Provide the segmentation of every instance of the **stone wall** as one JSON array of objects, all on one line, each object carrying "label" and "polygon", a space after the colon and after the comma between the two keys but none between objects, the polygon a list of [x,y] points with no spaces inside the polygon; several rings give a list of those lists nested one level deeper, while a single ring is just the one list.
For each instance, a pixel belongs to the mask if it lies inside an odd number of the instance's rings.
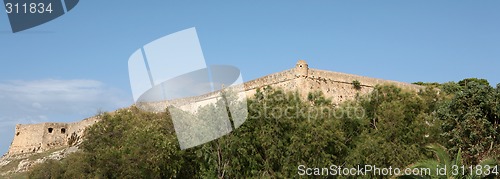
[{"label": "stone wall", "polygon": [[397,86],[401,88],[413,90],[418,90],[422,88],[422,86],[407,83],[389,80],[380,79],[361,76],[337,72],[313,69],[309,69],[309,78],[318,79],[326,79],[339,83],[347,83],[352,84],[353,80],[358,80],[363,86],[372,87],[377,86],[375,85],[389,84]]},{"label": "stone wall", "polygon": [[[394,85],[401,88],[409,90],[417,91],[423,88],[422,86],[406,83],[388,80],[367,77],[356,75],[321,70],[313,69],[309,69],[309,73],[306,78],[304,88],[308,89],[304,91],[321,91],[326,96],[332,98],[333,103],[339,104],[345,101],[354,99],[356,95],[361,95],[369,93],[373,90],[375,86],[380,85]],[[356,89],[353,83],[354,81],[358,81],[360,84],[360,88]]]},{"label": "stone wall", "polygon": [[35,152],[40,150],[42,146],[43,136],[45,129],[45,124],[18,124],[17,126],[16,124],[15,136],[12,142],[8,152],[9,155],[26,153]]},{"label": "stone wall", "polygon": [[[248,97],[253,96],[258,88],[262,88],[268,86],[275,88],[280,88],[285,91],[292,92],[298,91],[301,96],[305,99],[309,92],[321,91],[326,97],[331,98],[333,103],[337,105],[345,101],[354,99],[356,95],[361,95],[369,93],[373,90],[375,86],[387,84],[392,85],[409,90],[417,91],[423,88],[422,86],[406,83],[388,80],[367,77],[356,75],[342,73],[315,69],[308,68],[308,64],[302,60],[297,63],[294,69],[292,69],[270,75],[245,83],[245,90]],[[355,81],[360,82],[360,86],[357,90],[353,83]]]},{"label": "stone wall", "polygon": [[20,124],[16,125],[15,135],[12,143],[7,154],[11,156],[21,154],[27,154],[32,153],[43,152],[55,148],[68,146],[74,144],[81,142],[85,129],[100,120],[96,117],[83,120],[79,122],[71,123],[52,123],[30,124]]},{"label": "stone wall", "polygon": [[[238,92],[244,91],[247,97],[253,97],[257,89],[263,88],[267,86],[283,89],[284,91],[291,92],[299,91],[301,96],[305,99],[309,92],[321,91],[326,97],[331,98],[335,106],[345,101],[354,99],[356,95],[361,95],[366,94],[372,91],[376,85],[389,84],[397,86],[405,89],[417,91],[422,88],[421,86],[400,82],[367,77],[356,75],[342,73],[322,70],[308,68],[308,64],[301,59],[295,66],[295,68],[272,74],[253,80],[247,82],[234,88]],[[174,105],[185,111],[194,112],[200,107],[209,104],[215,103],[220,95],[220,90],[202,95],[168,101],[145,103],[138,104],[141,108],[157,112],[163,112],[168,105]],[[356,89],[352,81],[360,81],[360,88]]]},{"label": "stone wall", "polygon": [[[391,84],[405,89],[418,91],[424,87],[421,86],[399,82],[329,71],[315,69],[311,69],[305,61],[301,60],[297,62],[294,68],[280,72],[272,74],[238,85],[232,87],[232,91],[239,92],[244,92],[247,97],[251,97],[255,94],[257,89],[269,86],[282,89],[289,92],[299,91],[302,98],[306,99],[309,92],[321,91],[328,98],[332,99],[333,105],[337,105],[347,100],[354,99],[356,95],[361,95],[366,94],[372,91],[376,85],[387,84]],[[16,134],[8,153],[10,155],[44,151],[52,148],[71,145],[71,144],[80,142],[84,134],[84,130],[89,126],[99,121],[99,118],[89,118],[82,121],[74,123],[48,123],[16,126]],[[195,113],[199,107],[209,104],[214,104],[220,96],[220,90],[202,95],[168,101],[141,103],[135,104],[140,108],[163,113],[168,105],[173,105],[183,110]],[[357,90],[354,86],[352,81],[359,81],[361,85]]]},{"label": "stone wall", "polygon": [[269,75],[253,80],[244,83],[244,87],[246,91],[259,88],[270,85],[271,86],[280,83],[284,82],[289,81],[295,78],[294,73],[294,69],[289,69],[291,70],[287,70]]}]

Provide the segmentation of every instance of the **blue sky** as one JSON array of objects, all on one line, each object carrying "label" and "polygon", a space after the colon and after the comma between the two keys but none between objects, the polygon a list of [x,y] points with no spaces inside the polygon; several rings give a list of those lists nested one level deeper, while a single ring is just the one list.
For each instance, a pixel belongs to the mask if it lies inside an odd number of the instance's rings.
[{"label": "blue sky", "polygon": [[272,73],[292,68],[298,59],[306,59],[311,68],[315,68],[406,82],[424,81],[429,82],[457,81],[469,77],[485,78],[492,84],[500,83],[500,25],[500,1],[487,0],[479,1],[360,1],[263,1],[152,1],[142,2],[85,0],[80,2],[73,10],[55,20],[32,29],[15,34],[11,33],[6,13],[0,13],[0,153],[5,153],[13,137],[16,123],[63,122],[74,122],[93,115],[99,110],[113,110],[133,103],[128,76],[127,62],[130,55],[144,45],[158,38],[191,27],[196,27],[207,64],[225,64],[240,67],[245,82]]}]

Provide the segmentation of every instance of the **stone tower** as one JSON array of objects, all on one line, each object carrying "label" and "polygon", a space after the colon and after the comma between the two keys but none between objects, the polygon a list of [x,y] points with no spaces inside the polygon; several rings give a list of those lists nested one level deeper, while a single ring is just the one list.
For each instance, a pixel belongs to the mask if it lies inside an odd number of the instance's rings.
[{"label": "stone tower", "polygon": [[295,76],[300,77],[307,77],[308,75],[308,66],[307,62],[303,60],[299,60],[296,64],[294,71],[295,71]]},{"label": "stone tower", "polygon": [[[307,79],[309,71],[308,65],[306,61],[304,60],[299,60],[296,64],[294,71],[295,77],[297,78],[294,82],[297,89],[306,89],[308,88],[307,83]],[[307,93],[303,92],[305,93],[301,93],[301,97],[304,99],[307,99]]]}]

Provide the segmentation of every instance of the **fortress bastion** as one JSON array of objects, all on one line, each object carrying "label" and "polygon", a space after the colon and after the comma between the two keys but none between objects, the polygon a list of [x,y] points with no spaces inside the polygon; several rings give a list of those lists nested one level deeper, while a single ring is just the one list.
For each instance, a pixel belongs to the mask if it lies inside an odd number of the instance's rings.
[{"label": "fortress bastion", "polygon": [[[353,99],[358,95],[366,94],[372,91],[376,85],[389,84],[405,89],[417,91],[423,88],[422,86],[400,82],[367,77],[343,73],[322,70],[310,68],[306,61],[300,59],[296,64],[294,68],[255,79],[244,83],[242,89],[248,97],[253,96],[258,89],[268,86],[281,89],[292,92],[298,91],[302,98],[306,99],[309,92],[320,91],[327,97],[332,99],[333,105],[337,105],[345,101]],[[86,128],[99,121],[98,117],[92,117],[79,122],[71,123],[53,123],[31,124],[17,124],[15,132],[15,136],[7,154],[7,156],[22,154],[41,152],[55,148],[69,146],[74,144],[80,142]],[[184,110],[196,111],[198,107],[215,101],[221,92],[221,90],[203,95],[167,101],[154,102],[146,104],[147,109],[158,112],[163,112],[168,103],[177,103]],[[352,83],[357,81],[361,84],[357,87]]]}]

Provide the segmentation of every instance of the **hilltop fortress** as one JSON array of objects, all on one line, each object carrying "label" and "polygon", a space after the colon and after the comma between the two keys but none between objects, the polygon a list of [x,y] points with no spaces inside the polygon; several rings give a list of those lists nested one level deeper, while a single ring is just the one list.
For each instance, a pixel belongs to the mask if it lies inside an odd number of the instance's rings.
[{"label": "hilltop fortress", "polygon": [[[380,79],[361,76],[343,73],[314,69],[309,67],[306,61],[300,59],[296,64],[294,68],[280,72],[271,74],[263,77],[246,82],[242,85],[237,85],[232,89],[240,90],[244,90],[247,97],[252,97],[258,89],[268,86],[282,89],[287,92],[293,92],[298,91],[300,96],[305,100],[310,92],[320,91],[328,98],[330,98],[335,106],[345,101],[354,99],[357,94],[361,95],[369,93],[373,90],[375,86],[385,84],[394,85],[400,88],[417,91],[423,88],[422,86],[401,82]],[[192,112],[196,111],[199,107],[209,103],[214,104],[220,96],[221,91],[217,91],[203,95],[179,99],[169,100],[171,101],[152,102],[137,104],[141,108],[149,111],[162,112],[169,104],[173,104],[183,110]],[[357,88],[355,84],[355,81],[360,83]]]},{"label": "hilltop fortress", "polygon": [[[268,86],[275,88],[280,88],[286,91],[298,91],[303,98],[306,98],[309,92],[320,91],[327,97],[331,98],[333,105],[337,105],[347,100],[354,99],[357,94],[361,95],[366,94],[372,91],[376,85],[389,84],[405,89],[417,91],[424,87],[421,86],[400,82],[366,77],[342,73],[309,68],[309,65],[303,60],[299,60],[296,64],[294,68],[262,77],[242,84],[244,91],[247,97],[253,96],[258,89]],[[71,123],[64,123],[18,124],[16,127],[15,136],[6,156],[43,152],[54,148],[71,146],[81,142],[86,128],[99,121],[99,117],[92,117],[79,122]],[[177,103],[184,110],[196,110],[198,106],[216,101],[220,91],[217,91],[203,95],[173,100],[166,102],[162,102],[148,103],[146,107],[153,111],[164,111],[165,103]]]}]

